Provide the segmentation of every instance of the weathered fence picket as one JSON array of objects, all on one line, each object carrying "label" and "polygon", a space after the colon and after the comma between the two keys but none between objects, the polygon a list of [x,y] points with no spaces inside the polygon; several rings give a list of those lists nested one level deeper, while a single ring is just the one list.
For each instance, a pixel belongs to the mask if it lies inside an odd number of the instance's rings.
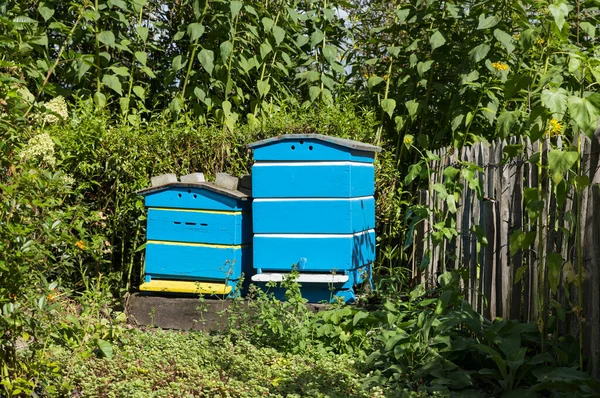
[{"label": "weathered fence picket", "polygon": [[[475,310],[492,319],[497,317],[531,321],[536,321],[558,305],[566,310],[554,326],[561,333],[579,334],[580,316],[583,323],[584,352],[589,355],[593,373],[600,376],[600,263],[600,128],[592,139],[581,135],[581,174],[589,178],[590,185],[580,190],[571,187],[565,197],[557,198],[552,178],[547,174],[548,154],[552,147],[549,139],[532,143],[529,139],[511,137],[508,141],[497,141],[490,144],[479,143],[459,151],[444,149],[432,152],[441,159],[429,161],[430,175],[429,189],[420,192],[419,203],[431,209],[430,216],[415,228],[415,246],[413,262],[415,281],[425,283],[427,287],[435,286],[439,275],[449,269],[462,270],[461,286],[467,299]],[[484,171],[474,173],[481,180],[482,198],[470,188],[467,180],[461,176],[462,193],[456,204],[456,237],[436,245],[431,238],[435,223],[434,210],[441,214],[448,214],[448,205],[433,188],[435,184],[444,184],[444,169],[450,166],[459,168],[466,164],[475,164]],[[564,259],[557,290],[540,296],[541,291],[549,292],[548,253],[558,253]],[[528,249],[510,251],[510,237],[517,231],[527,232],[535,231],[536,238]],[[538,191],[544,200],[541,218],[529,218],[526,204],[527,196]],[[508,159],[503,157],[505,148],[510,145],[522,145],[522,155]],[[542,169],[527,160],[541,149]],[[560,137],[554,144],[554,148],[569,147]],[[581,247],[582,275],[577,275],[579,268],[578,243]],[[476,229],[485,235],[487,245],[477,238]],[[579,303],[579,289],[583,289],[583,302]],[[583,279],[580,287],[577,281],[578,277]],[[569,182],[575,177],[567,175]]]}]

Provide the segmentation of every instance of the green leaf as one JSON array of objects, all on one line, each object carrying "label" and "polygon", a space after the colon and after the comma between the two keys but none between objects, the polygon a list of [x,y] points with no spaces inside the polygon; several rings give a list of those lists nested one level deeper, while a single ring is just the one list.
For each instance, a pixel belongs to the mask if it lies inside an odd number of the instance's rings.
[{"label": "green leaf", "polygon": [[213,60],[214,62],[214,53],[212,50],[202,49],[198,55],[198,59],[204,69],[212,76],[212,74],[214,67]]},{"label": "green leaf", "polygon": [[580,69],[581,65],[581,59],[578,55],[571,54],[569,57],[568,66],[568,70],[571,74],[572,73]]},{"label": "green leaf", "polygon": [[320,87],[316,86],[311,86],[309,89],[309,96],[311,100],[311,101],[315,101],[319,95],[320,95],[321,91]]},{"label": "green leaf", "polygon": [[382,109],[388,114],[391,119],[396,105],[396,101],[393,99],[391,99],[387,98],[389,99],[384,99],[381,103]]},{"label": "green leaf", "polygon": [[337,49],[334,47],[329,45],[325,45],[323,49],[323,54],[324,58],[328,61],[329,64],[332,64],[336,62],[337,58]]},{"label": "green leaf", "polygon": [[515,284],[519,283],[522,279],[524,275],[528,268],[528,266],[526,265],[524,265],[516,269],[514,284]]},{"label": "green leaf", "polygon": [[137,96],[142,100],[146,99],[145,98],[145,91],[143,87],[139,86],[134,86],[132,89],[132,90],[136,96]]},{"label": "green leaf", "polygon": [[469,53],[469,55],[471,59],[474,63],[477,63],[484,59],[487,55],[490,49],[490,47],[487,43],[483,43],[473,48]]},{"label": "green leaf", "polygon": [[113,358],[113,350],[112,345],[108,342],[104,340],[100,339],[96,339],[96,344],[102,355],[104,357],[110,360],[111,359]]},{"label": "green leaf", "polygon": [[240,1],[231,1],[230,4],[230,9],[232,18],[236,18],[240,11],[243,6],[243,3]]},{"label": "green leaf", "polygon": [[183,60],[183,59],[182,55],[178,55],[172,59],[172,70],[176,72],[183,68],[187,62]]},{"label": "green leaf", "polygon": [[313,48],[317,45],[317,44],[322,42],[324,37],[324,33],[319,29],[317,28],[311,35],[310,40],[312,49]]},{"label": "green leaf", "polygon": [[233,45],[231,41],[228,40],[220,44],[220,56],[224,63],[228,60],[233,49]]},{"label": "green leaf", "polygon": [[106,97],[103,93],[99,92],[96,92],[94,95],[94,103],[100,108],[104,108],[102,107],[106,106]]},{"label": "green leaf", "polygon": [[579,157],[579,155],[577,151],[550,150],[548,154],[548,168],[550,172],[553,182],[557,184],[561,181],[572,167],[577,161]]},{"label": "green leaf", "polygon": [[378,76],[372,76],[368,79],[368,83],[367,84],[369,89],[371,89],[384,81],[384,79]]},{"label": "green leaf", "polygon": [[553,293],[556,293],[560,280],[560,275],[563,264],[563,259],[561,254],[555,253],[549,253],[546,260],[548,272],[548,281],[550,289]]},{"label": "green leaf", "polygon": [[506,145],[503,149],[503,154],[504,154],[509,158],[513,158],[523,153],[523,148],[525,147],[521,144],[508,144],[510,145]]},{"label": "green leaf", "polygon": [[392,56],[397,57],[399,56],[400,52],[403,49],[400,47],[393,47],[389,46],[386,48],[388,53]]},{"label": "green leaf", "polygon": [[140,26],[136,26],[135,29],[138,35],[144,43],[147,41],[149,30],[147,27]]},{"label": "green leaf", "polygon": [[46,34],[42,34],[42,35],[32,37],[28,42],[28,43],[37,45],[42,46],[47,46],[48,44],[48,38]]},{"label": "green leaf", "polygon": [[186,34],[185,31],[178,31],[173,37],[173,42],[181,40],[185,35]]},{"label": "green leaf", "polygon": [[512,43],[512,36],[504,31],[499,29],[495,29],[494,31],[494,35],[495,37],[498,41],[506,50],[508,54],[510,54],[514,51],[515,47]]},{"label": "green leaf", "polygon": [[499,135],[503,138],[507,137],[512,135],[512,128],[515,124],[517,120],[516,111],[507,111],[502,111],[497,120],[497,126]]},{"label": "green leaf", "polygon": [[417,71],[420,77],[421,76],[422,77],[424,73],[425,73],[430,69],[433,64],[434,61],[432,60],[427,60],[429,61],[422,62],[418,62],[417,67]]},{"label": "green leaf", "polygon": [[418,102],[414,100],[410,100],[410,101],[405,102],[405,107],[407,108],[409,115],[412,120],[414,120],[418,112],[419,108],[419,102]]},{"label": "green leaf", "polygon": [[574,96],[570,96],[567,101],[569,111],[571,116],[583,132],[591,137],[598,126],[598,122],[600,118],[600,94],[594,93],[586,97],[582,98]]},{"label": "green leaf", "polygon": [[432,36],[430,38],[431,51],[433,52],[436,49],[442,46],[446,43],[446,40],[439,30],[436,30]]},{"label": "green leaf", "polygon": [[147,52],[137,51],[134,54],[135,58],[144,66],[146,66],[147,60]]},{"label": "green leaf", "polygon": [[299,48],[302,47],[308,43],[310,39],[309,38],[308,36],[304,35],[298,35],[296,38],[296,44]]},{"label": "green leaf", "polygon": [[595,38],[595,33],[596,29],[595,26],[588,22],[582,22],[580,25],[581,30],[586,33],[586,35],[593,39]]},{"label": "green leaf", "polygon": [[324,73],[322,73],[321,76],[321,80],[326,87],[330,90],[333,90],[335,86],[335,81],[329,77]]},{"label": "green leaf", "polygon": [[492,15],[488,17],[485,16],[485,13],[481,13],[479,17],[478,30],[491,28],[498,24],[500,20],[500,18],[496,16]]},{"label": "green leaf", "polygon": [[549,4],[548,8],[553,17],[556,24],[559,30],[563,30],[562,29],[565,23],[565,19],[568,15],[569,11],[567,4],[563,3],[559,3],[557,4]]},{"label": "green leaf", "polygon": [[258,80],[257,83],[257,87],[261,98],[265,96],[269,91],[271,87],[267,80]]},{"label": "green leaf", "polygon": [[104,44],[110,47],[114,47],[115,45],[115,37],[112,31],[103,31],[98,34],[98,40]]},{"label": "green leaf", "polygon": [[417,164],[410,165],[408,169],[408,172],[405,177],[404,182],[405,185],[408,185],[420,175],[422,168],[421,164],[417,162]]},{"label": "green leaf", "polygon": [[112,71],[115,75],[124,77],[128,77],[129,76],[129,72],[128,68],[121,66],[112,66],[108,68],[108,69]]},{"label": "green leaf", "polygon": [[38,11],[45,21],[47,21],[53,16],[55,11],[51,8],[44,2],[40,2],[39,6],[38,7]]},{"label": "green leaf", "polygon": [[189,36],[191,41],[195,41],[200,37],[201,37],[205,30],[205,27],[200,23],[195,22],[188,25],[187,30]]},{"label": "green leaf", "polygon": [[406,20],[410,13],[411,9],[410,8],[406,8],[404,9],[400,9],[396,10],[397,22],[400,25],[402,25]]},{"label": "green leaf", "polygon": [[551,89],[544,89],[541,94],[542,105],[549,109],[553,113],[553,117],[558,121],[562,120],[563,117],[567,109],[567,97],[568,93],[565,89],[561,88],[553,88]]},{"label": "green leaf", "polygon": [[273,19],[266,17],[265,17],[261,20],[265,33],[268,33],[273,28],[274,24],[274,23]]},{"label": "green leaf", "polygon": [[122,95],[122,86],[117,76],[113,75],[105,74],[102,79],[102,83],[104,84],[113,90],[120,95]]},{"label": "green leaf", "polygon": [[285,36],[286,34],[284,29],[278,26],[275,26],[273,29],[273,36],[275,40],[277,46],[278,46],[282,43],[285,38]]},{"label": "green leaf", "polygon": [[511,234],[509,239],[509,243],[510,255],[513,256],[520,250],[524,250],[530,247],[533,243],[535,241],[536,233],[535,231],[531,231],[526,233],[522,231],[518,230]]},{"label": "green leaf", "polygon": [[268,42],[265,42],[261,44],[260,49],[260,55],[263,60],[265,59],[268,54],[272,51],[272,47],[271,46]]}]

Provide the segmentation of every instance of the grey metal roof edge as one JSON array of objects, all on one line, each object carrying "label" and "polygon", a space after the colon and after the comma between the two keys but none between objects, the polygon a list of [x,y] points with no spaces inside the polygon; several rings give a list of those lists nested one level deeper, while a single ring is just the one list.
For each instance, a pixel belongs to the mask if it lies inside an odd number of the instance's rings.
[{"label": "grey metal roof edge", "polygon": [[211,191],[241,200],[247,200],[251,196],[249,191],[245,189],[243,192],[238,190],[231,190],[220,187],[211,182],[191,183],[174,182],[158,186],[146,188],[136,191],[136,194],[140,195],[145,196],[149,194],[167,189],[172,187],[205,189]]},{"label": "grey metal roof edge", "polygon": [[247,145],[248,148],[253,149],[265,145],[286,139],[315,139],[337,145],[357,150],[372,152],[381,152],[381,147],[348,139],[329,136],[321,134],[286,134],[262,140]]}]

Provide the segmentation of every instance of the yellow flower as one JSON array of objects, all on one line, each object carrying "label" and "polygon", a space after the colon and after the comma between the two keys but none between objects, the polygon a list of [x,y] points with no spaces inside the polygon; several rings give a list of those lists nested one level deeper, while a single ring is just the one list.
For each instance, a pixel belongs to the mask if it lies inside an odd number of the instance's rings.
[{"label": "yellow flower", "polygon": [[76,245],[79,249],[83,250],[85,249],[85,245],[84,245],[83,241],[79,240],[81,241],[76,242]]},{"label": "yellow flower", "polygon": [[521,35],[520,33],[516,33],[512,36],[516,39],[514,40],[519,40],[521,36]]},{"label": "yellow flower", "polygon": [[403,139],[403,143],[407,146],[411,146],[412,145],[414,141],[414,137],[412,135],[408,134],[406,135],[405,135]]},{"label": "yellow flower", "polygon": [[538,38],[536,42],[539,45],[543,45],[545,42],[546,41],[542,38]]},{"label": "yellow flower", "polygon": [[506,64],[502,62],[496,62],[492,63],[492,65],[493,68],[499,71],[504,71],[509,69],[509,66]]},{"label": "yellow flower", "polygon": [[274,380],[273,378],[272,385],[276,387],[279,386],[281,379],[282,378],[275,378]]},{"label": "yellow flower", "polygon": [[9,293],[8,298],[10,299],[8,300],[15,301],[17,297],[17,295],[13,293]]},{"label": "yellow flower", "polygon": [[563,129],[563,124],[556,120],[556,119],[552,118],[548,123],[548,125],[545,132],[548,136],[559,136]]}]

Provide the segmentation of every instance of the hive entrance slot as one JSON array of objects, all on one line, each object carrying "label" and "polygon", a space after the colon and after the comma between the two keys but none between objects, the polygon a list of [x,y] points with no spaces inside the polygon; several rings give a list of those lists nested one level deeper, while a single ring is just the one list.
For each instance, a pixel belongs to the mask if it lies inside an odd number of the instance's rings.
[{"label": "hive entrance slot", "polygon": [[185,225],[198,225],[194,222],[185,222]]},{"label": "hive entrance slot", "polygon": [[182,223],[180,222],[176,222],[176,221],[173,223],[178,225]]},{"label": "hive entrance slot", "polygon": [[208,226],[208,224],[204,223],[199,224],[202,226]]}]

